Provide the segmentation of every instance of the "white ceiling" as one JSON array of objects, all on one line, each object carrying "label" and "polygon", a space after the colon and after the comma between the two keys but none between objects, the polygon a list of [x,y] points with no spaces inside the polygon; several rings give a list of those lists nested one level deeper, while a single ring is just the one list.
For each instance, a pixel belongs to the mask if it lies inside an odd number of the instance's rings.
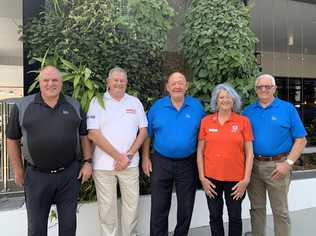
[{"label": "white ceiling", "polygon": [[[251,0],[250,3],[254,5],[252,9],[252,28],[259,39],[257,46],[257,51],[270,51],[294,53],[316,54],[316,4],[301,3],[291,0]],[[22,24],[22,0],[0,0],[0,58],[9,57],[22,57],[22,43],[17,39],[19,38],[17,26]],[[288,38],[292,33],[294,41],[294,46],[288,46]]]}]

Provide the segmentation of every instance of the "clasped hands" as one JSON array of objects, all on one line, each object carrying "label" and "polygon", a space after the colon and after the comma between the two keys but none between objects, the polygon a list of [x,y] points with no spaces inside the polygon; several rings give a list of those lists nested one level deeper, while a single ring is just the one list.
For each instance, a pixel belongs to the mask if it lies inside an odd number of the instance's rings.
[{"label": "clasped hands", "polygon": [[114,170],[120,171],[126,169],[129,165],[131,161],[128,159],[128,155],[130,155],[130,153],[120,153],[116,158],[114,162]]}]

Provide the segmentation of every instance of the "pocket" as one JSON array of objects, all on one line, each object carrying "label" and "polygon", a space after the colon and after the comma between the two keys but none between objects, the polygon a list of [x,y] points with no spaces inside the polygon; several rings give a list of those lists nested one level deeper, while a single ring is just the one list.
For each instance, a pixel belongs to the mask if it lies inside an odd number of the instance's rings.
[{"label": "pocket", "polygon": [[281,120],[277,121],[277,124],[280,128],[289,129],[291,128],[289,123],[287,122],[285,121],[287,120]]},{"label": "pocket", "polygon": [[32,171],[30,169],[32,168],[28,166],[27,165],[24,171],[24,186],[27,186],[29,182],[28,179],[29,179],[28,175],[29,177],[29,171]]}]

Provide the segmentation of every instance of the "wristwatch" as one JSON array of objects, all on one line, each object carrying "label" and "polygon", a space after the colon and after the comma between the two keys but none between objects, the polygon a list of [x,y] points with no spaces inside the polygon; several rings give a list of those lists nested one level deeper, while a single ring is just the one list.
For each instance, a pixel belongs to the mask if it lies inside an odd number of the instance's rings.
[{"label": "wristwatch", "polygon": [[133,155],[129,154],[128,153],[127,157],[130,163],[132,161]]},{"label": "wristwatch", "polygon": [[86,163],[86,162],[91,164],[92,162],[92,158],[88,159],[84,159],[83,162]]},{"label": "wristwatch", "polygon": [[287,158],[286,161],[289,165],[289,166],[293,166],[294,165],[294,161],[290,159]]}]

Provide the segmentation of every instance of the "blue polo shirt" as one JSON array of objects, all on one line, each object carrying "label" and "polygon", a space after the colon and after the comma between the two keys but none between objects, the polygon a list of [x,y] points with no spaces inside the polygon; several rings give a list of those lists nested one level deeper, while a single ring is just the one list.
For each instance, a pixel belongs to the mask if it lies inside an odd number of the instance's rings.
[{"label": "blue polo shirt", "polygon": [[204,117],[205,113],[200,101],[190,96],[186,96],[183,104],[179,111],[172,104],[170,96],[166,96],[155,102],[148,112],[148,131],[149,135],[153,140],[153,146],[156,151],[166,157],[176,159],[181,159],[187,157],[196,152],[197,144],[197,137],[201,119]]},{"label": "blue polo shirt", "polygon": [[244,113],[250,120],[252,125],[254,137],[253,146],[255,155],[269,156],[273,156],[290,151],[296,138],[305,137],[307,134],[302,122],[294,106],[290,103],[277,98],[276,97],[268,107],[263,108],[258,101],[246,107]]}]

